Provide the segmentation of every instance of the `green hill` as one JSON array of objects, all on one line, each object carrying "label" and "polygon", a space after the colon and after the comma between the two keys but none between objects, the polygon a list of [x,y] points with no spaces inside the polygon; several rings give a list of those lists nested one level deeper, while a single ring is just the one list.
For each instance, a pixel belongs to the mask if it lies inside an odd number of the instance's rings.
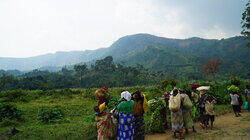
[{"label": "green hill", "polygon": [[220,71],[220,75],[227,76],[239,74],[244,78],[249,78],[250,75],[249,70],[250,59],[249,55],[250,51],[248,47],[246,47],[247,41],[244,37],[237,36],[231,38],[218,40],[214,39],[204,39],[195,37],[187,39],[173,39],[155,36],[148,34],[134,34],[136,35],[131,35],[120,38],[109,47],[95,50],[64,52],[58,52],[54,54],[50,54],[27,58],[0,58],[0,69],[7,69],[30,70],[40,68],[44,69],[48,68],[53,69],[53,67],[61,67],[65,65],[73,65],[79,63],[91,63],[98,59],[108,56],[113,56],[115,63],[123,63],[130,66],[142,65],[146,68],[153,71],[159,71],[173,75],[181,75],[198,77],[202,74],[201,67],[207,61],[211,59],[219,59],[223,61]]}]

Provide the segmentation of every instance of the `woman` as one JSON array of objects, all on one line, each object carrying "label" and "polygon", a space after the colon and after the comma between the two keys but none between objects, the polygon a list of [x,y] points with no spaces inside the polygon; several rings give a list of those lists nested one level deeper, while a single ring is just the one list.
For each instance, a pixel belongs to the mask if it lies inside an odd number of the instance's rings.
[{"label": "woman", "polygon": [[163,133],[165,129],[166,117],[165,119],[166,114],[165,116],[166,110],[166,103],[164,99],[165,98],[160,98],[157,100],[150,100],[148,103],[150,107],[150,111],[152,112],[150,124],[150,129],[152,132],[156,132]]},{"label": "woman", "polygon": [[169,103],[169,108],[171,105],[172,101],[171,101],[172,99],[177,98],[176,101],[179,100],[180,107],[179,108],[177,111],[173,111],[170,107],[171,112],[171,119],[172,129],[174,133],[173,137],[174,136],[176,139],[176,133],[179,133],[180,134],[180,138],[182,139],[184,138],[183,133],[184,129],[183,128],[184,123],[183,120],[182,108],[183,110],[182,101],[183,103],[181,96],[179,99],[178,98],[179,95],[177,94],[180,94],[178,90],[176,89],[174,89],[171,93],[171,95]]},{"label": "woman", "polygon": [[118,140],[134,140],[134,131],[133,116],[133,112],[134,102],[135,101],[131,100],[131,94],[127,91],[125,91],[121,93],[121,97],[123,100],[117,107],[118,112],[119,110],[119,118],[118,135]]},{"label": "woman", "polygon": [[143,140],[145,136],[145,129],[144,116],[143,116],[147,111],[148,107],[147,105],[147,101],[145,95],[140,91],[138,90],[132,94],[134,96],[132,96],[134,101],[133,114],[134,115],[135,137],[136,140]]},{"label": "woman", "polygon": [[[94,108],[96,117],[97,125],[98,135],[97,139],[100,140],[106,140],[111,139],[114,133],[113,123],[111,117],[111,115],[108,110],[107,107],[109,101],[108,99],[110,98],[105,98],[101,101],[103,102],[98,102],[98,106],[97,106]],[[95,92],[101,93],[98,90]]]},{"label": "woman", "polygon": [[205,104],[204,100],[206,97],[206,93],[205,95],[206,91],[207,90],[201,90],[200,93],[198,101],[198,107],[199,111],[200,115],[199,113],[200,117],[200,126],[203,128],[205,128],[206,120],[205,108]]},{"label": "woman", "polygon": [[196,131],[194,127],[193,121],[191,116],[193,107],[193,105],[188,95],[184,89],[180,89],[180,93],[182,94],[180,94],[183,100],[183,107],[182,114],[183,112],[184,125],[186,134],[188,134],[188,129],[192,127],[193,131],[193,132],[197,132]]}]

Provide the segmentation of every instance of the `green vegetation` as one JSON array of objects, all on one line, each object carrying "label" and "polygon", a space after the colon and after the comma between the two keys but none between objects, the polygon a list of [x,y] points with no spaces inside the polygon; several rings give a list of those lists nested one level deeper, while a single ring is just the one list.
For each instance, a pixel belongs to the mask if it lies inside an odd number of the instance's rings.
[{"label": "green vegetation", "polygon": [[[6,91],[0,92],[0,100],[6,104],[6,103],[17,108],[11,109],[21,111],[20,117],[23,119],[9,119],[6,117],[0,121],[0,134],[8,130],[13,126],[22,131],[10,139],[96,139],[97,134],[96,125],[93,108],[97,103],[97,99],[94,95],[96,88],[92,88],[78,89],[74,88],[72,89],[42,90],[26,90],[28,91],[20,90]],[[173,85],[177,87],[188,88],[188,82],[181,83],[171,80],[162,81],[163,85],[155,86],[140,86],[130,87],[110,88],[111,98],[109,105],[109,109],[112,109],[120,97],[120,93],[124,90],[131,92],[135,91],[139,89],[145,94],[148,100],[160,97],[165,91],[171,89]],[[231,81],[218,83],[210,82],[205,82],[199,81],[200,85],[209,85],[212,87],[208,94],[213,94],[218,99],[218,103],[215,108],[217,115],[221,115],[231,111],[231,107],[229,103],[229,98],[227,88],[231,83]],[[150,121],[151,113],[150,111],[145,115],[146,131],[147,133],[151,133],[148,126]],[[240,81],[241,85],[239,86],[240,90],[244,90],[245,81]],[[168,122],[170,122],[170,112],[168,112]]]}]

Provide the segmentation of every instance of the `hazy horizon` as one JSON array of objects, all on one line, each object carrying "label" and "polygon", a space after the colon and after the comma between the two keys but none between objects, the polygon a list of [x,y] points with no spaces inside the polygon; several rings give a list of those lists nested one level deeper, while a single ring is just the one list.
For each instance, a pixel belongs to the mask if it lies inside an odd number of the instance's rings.
[{"label": "hazy horizon", "polygon": [[141,33],[145,33],[168,38],[172,38],[183,39],[193,37],[198,37],[210,39],[217,39],[233,37],[239,35],[241,31],[241,15],[244,10],[247,0],[238,1],[234,0],[216,0],[204,1],[192,0],[188,1],[182,0],[178,1],[164,0],[115,0],[99,1],[95,0],[87,1],[75,0],[77,1],[56,0],[52,1],[46,0],[2,0],[0,3],[0,17],[2,21],[0,24],[0,57],[6,57],[23,58],[61,51],[77,51],[92,50],[109,47],[116,40],[123,36]]}]

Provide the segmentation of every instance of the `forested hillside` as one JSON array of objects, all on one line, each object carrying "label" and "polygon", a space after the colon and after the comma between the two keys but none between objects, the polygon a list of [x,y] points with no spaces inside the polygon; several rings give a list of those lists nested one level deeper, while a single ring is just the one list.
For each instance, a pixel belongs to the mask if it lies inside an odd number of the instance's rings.
[{"label": "forested hillside", "polygon": [[148,70],[168,75],[168,77],[187,79],[197,79],[201,78],[203,73],[201,69],[204,64],[211,59],[218,59],[222,61],[221,67],[217,77],[221,79],[230,77],[231,75],[238,76],[245,79],[249,79],[250,74],[249,72],[250,56],[248,55],[250,52],[248,47],[246,47],[247,41],[244,37],[233,37],[231,38],[218,40],[214,39],[204,39],[195,37],[187,39],[172,39],[154,36],[149,34],[137,34],[135,35],[126,36],[119,39],[108,48],[104,48],[96,50],[88,51],[62,52],[34,57],[18,59],[14,58],[0,58],[0,69],[6,69],[31,70],[35,69],[57,71],[66,65],[72,68],[74,64],[85,63],[89,65],[94,64],[95,60],[102,59],[108,56],[113,56],[115,64],[121,63],[127,66],[136,66],[139,64]]}]

